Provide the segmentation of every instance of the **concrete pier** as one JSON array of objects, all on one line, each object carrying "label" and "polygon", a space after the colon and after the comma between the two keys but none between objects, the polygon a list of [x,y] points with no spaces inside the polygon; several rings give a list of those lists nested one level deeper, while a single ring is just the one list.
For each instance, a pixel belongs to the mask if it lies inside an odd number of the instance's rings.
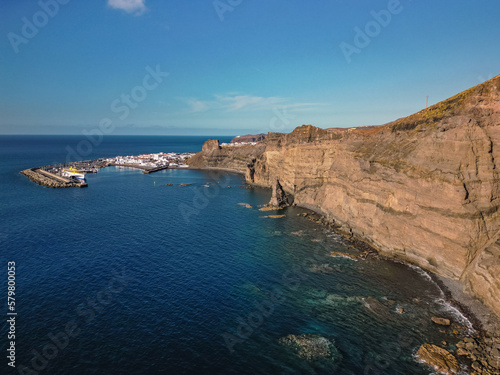
[{"label": "concrete pier", "polygon": [[166,169],[170,168],[169,167],[168,165],[165,166],[157,167],[146,169],[142,172],[145,174],[153,173],[159,171]]}]

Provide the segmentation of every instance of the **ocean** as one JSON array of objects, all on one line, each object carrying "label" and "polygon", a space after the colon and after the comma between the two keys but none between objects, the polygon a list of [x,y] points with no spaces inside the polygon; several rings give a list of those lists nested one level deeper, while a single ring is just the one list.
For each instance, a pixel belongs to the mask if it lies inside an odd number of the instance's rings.
[{"label": "ocean", "polygon": [[[309,212],[293,206],[282,211],[285,217],[271,218],[257,207],[270,201],[269,189],[245,186],[243,176],[227,172],[192,170],[166,170],[146,175],[135,169],[109,167],[87,176],[88,188],[52,189],[39,186],[18,173],[23,169],[65,161],[84,139],[78,136],[0,136],[0,205],[1,209],[0,252],[4,321],[0,338],[2,374],[98,375],[147,374],[429,374],[433,370],[415,360],[416,349],[426,342],[451,349],[470,328],[468,320],[450,306],[440,288],[428,274],[418,268],[370,257],[364,260],[330,256],[331,252],[360,253],[343,238],[300,214]],[[156,152],[198,152],[207,137],[129,136],[108,136],[86,151],[85,159]],[[8,262],[15,262],[15,339],[7,339],[11,323],[7,302]],[[321,356],[287,344],[295,338],[315,339],[322,351]],[[453,327],[436,326],[431,320],[432,315],[453,319]],[[15,341],[15,368],[8,365],[9,342]]]}]

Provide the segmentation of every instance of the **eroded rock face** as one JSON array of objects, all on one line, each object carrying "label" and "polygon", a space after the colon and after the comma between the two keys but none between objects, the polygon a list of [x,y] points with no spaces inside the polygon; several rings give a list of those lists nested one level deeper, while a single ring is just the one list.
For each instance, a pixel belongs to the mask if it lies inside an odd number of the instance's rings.
[{"label": "eroded rock face", "polygon": [[276,178],[273,185],[272,186],[272,194],[271,199],[269,203],[269,206],[280,207],[280,208],[289,206],[290,204],[289,200],[280,183],[278,178]]},{"label": "eroded rock face", "polygon": [[205,153],[213,153],[218,151],[222,148],[219,145],[219,140],[215,139],[209,139],[203,144],[202,149],[202,151]]},{"label": "eroded rock face", "polygon": [[295,204],[321,212],[342,231],[366,242],[386,255],[410,261],[434,273],[460,280],[500,316],[500,185],[499,168],[496,164],[500,159],[500,76],[493,79],[416,114],[380,127],[349,129],[321,129],[308,125],[299,127],[289,134],[272,133],[255,147],[216,150],[213,154],[203,152],[193,158],[194,162],[204,166],[230,168],[246,174],[247,181],[262,186],[272,186],[277,176],[284,191],[293,195]]},{"label": "eroded rock face", "polygon": [[262,134],[254,134],[250,135],[238,136],[234,138],[229,142],[233,143],[250,142],[257,142],[262,140],[266,138],[266,134],[260,133]]},{"label": "eroded rock face", "polygon": [[247,173],[249,164],[258,156],[262,154],[266,146],[259,144],[252,146],[228,147],[221,148],[217,139],[209,139],[204,144],[201,152],[192,157],[188,162],[191,167],[198,168],[211,168],[230,169],[243,174]]},{"label": "eroded rock face", "polygon": [[432,366],[439,372],[446,374],[457,374],[460,369],[457,359],[451,354],[447,351],[437,346],[428,344],[423,344],[419,349],[417,353],[418,357],[423,361]]}]

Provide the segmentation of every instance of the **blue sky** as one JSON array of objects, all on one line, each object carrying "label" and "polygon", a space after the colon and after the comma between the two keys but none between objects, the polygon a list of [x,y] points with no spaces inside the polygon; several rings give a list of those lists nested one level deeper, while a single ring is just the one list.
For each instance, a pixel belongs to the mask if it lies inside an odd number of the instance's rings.
[{"label": "blue sky", "polygon": [[351,0],[189,0],[58,0],[25,1],[5,0],[0,3],[0,134],[79,134],[96,128],[103,119],[111,120],[114,134],[167,134],[222,135],[275,131],[289,131],[303,123],[326,128],[382,124],[424,108],[427,94],[431,105],[500,73],[500,38],[500,1]]}]

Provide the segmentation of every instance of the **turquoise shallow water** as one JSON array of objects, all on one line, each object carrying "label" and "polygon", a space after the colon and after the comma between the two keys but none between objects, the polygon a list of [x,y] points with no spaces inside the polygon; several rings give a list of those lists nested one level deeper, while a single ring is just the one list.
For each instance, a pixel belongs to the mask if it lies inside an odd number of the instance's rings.
[{"label": "turquoise shallow water", "polygon": [[[304,210],[297,208],[284,209],[285,218],[273,219],[256,207],[269,201],[269,190],[256,188],[246,189],[242,176],[211,171],[168,170],[149,175],[127,168],[108,168],[88,177],[89,188],[53,190],[37,186],[18,173],[21,169],[59,161],[65,157],[65,147],[79,141],[76,137],[0,137],[0,176],[2,180],[0,199],[2,222],[0,230],[1,262],[15,261],[17,266],[17,364],[31,368],[38,366],[41,374],[430,374],[430,369],[415,361],[414,354],[420,344],[445,342],[451,350],[457,341],[451,328],[439,328],[429,321],[433,315],[462,319],[444,300],[443,293],[424,271],[393,262],[371,259],[355,261],[346,258],[329,256],[331,251],[357,252],[339,236],[297,215]],[[109,137],[89,156],[98,157],[165,151],[199,151],[205,137]],[[290,334],[317,334],[331,341],[339,353],[332,359],[306,360],[278,340]],[[73,337],[64,340],[68,325],[73,324]],[[5,359],[0,373],[19,373],[8,368]],[[2,333],[1,348],[6,350],[7,340]],[[53,350],[52,341],[58,341],[60,347]],[[1,283],[6,291],[6,271]],[[248,203],[255,208],[247,208],[237,203]],[[180,183],[194,183],[180,188]]]}]

